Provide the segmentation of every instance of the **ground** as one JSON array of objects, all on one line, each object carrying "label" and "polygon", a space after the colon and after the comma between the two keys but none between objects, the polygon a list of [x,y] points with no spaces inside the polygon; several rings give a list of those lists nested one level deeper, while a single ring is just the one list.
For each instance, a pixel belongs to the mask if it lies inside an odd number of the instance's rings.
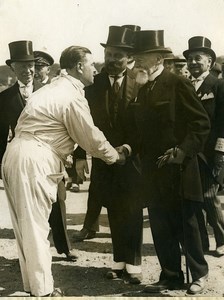
[{"label": "ground", "polygon": [[[92,296],[99,297],[178,297],[184,297],[187,286],[183,290],[175,291],[166,291],[160,294],[152,295],[146,294],[142,292],[145,285],[158,280],[160,268],[155,252],[153,244],[146,210],[144,210],[144,229],[142,270],[143,268],[143,280],[141,285],[131,285],[122,280],[118,280],[112,281],[105,278],[105,274],[110,268],[112,261],[112,248],[107,216],[105,208],[102,210],[100,218],[100,231],[94,239],[81,242],[75,243],[72,237],[75,230],[81,230],[86,210],[87,196],[89,181],[80,186],[82,190],[78,193],[67,192],[67,201],[66,199],[68,232],[73,248],[77,250],[78,259],[75,263],[66,261],[64,256],[57,254],[50,236],[52,259],[52,269],[56,287],[60,287],[65,292],[65,296],[72,297],[88,297]],[[2,182],[0,179],[0,297],[18,296],[22,297],[29,296],[23,292],[22,284],[15,241],[8,209],[5,193]],[[210,234],[211,252],[205,256],[209,266],[209,278],[207,282],[206,288],[200,297],[222,297],[224,293],[224,256],[219,258],[214,255],[215,245],[214,237],[210,228]],[[183,258],[183,270],[186,274],[184,256]]]}]

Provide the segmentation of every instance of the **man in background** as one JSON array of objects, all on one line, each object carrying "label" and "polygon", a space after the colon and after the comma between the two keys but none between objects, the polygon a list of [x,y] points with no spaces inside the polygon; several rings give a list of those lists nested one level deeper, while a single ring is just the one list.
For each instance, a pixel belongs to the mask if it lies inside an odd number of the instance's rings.
[{"label": "man in background", "polygon": [[[189,49],[185,50],[183,54],[187,60],[188,69],[191,75],[190,79],[202,104],[204,107],[210,119],[211,125],[211,131],[208,137],[203,154],[199,156],[199,161],[201,170],[201,174],[204,197],[204,209],[206,213],[208,222],[213,229],[216,243],[216,255],[220,256],[224,255],[224,217],[222,211],[221,202],[219,197],[217,194],[219,189],[223,184],[224,152],[224,81],[210,74],[210,71],[216,60],[216,54],[211,48],[211,42],[208,38],[201,36],[196,36],[188,39]],[[199,222],[203,246],[205,252],[209,252],[209,241],[203,214],[201,212],[198,218],[199,218]]]}]

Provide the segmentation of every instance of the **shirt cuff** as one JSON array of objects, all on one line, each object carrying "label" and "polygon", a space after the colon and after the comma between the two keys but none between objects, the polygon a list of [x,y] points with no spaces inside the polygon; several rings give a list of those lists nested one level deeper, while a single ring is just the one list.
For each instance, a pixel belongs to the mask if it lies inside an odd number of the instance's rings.
[{"label": "shirt cuff", "polygon": [[215,149],[217,151],[224,152],[224,138],[218,138],[216,142]]},{"label": "shirt cuff", "polygon": [[128,151],[128,157],[130,157],[132,153],[132,151],[131,147],[127,144],[123,144],[123,148],[124,146]]}]

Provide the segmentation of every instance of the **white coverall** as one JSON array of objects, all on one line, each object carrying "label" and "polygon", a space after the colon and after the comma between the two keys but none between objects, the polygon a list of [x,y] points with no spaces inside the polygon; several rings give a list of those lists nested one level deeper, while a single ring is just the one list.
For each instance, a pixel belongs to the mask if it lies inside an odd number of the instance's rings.
[{"label": "white coverall", "polygon": [[118,159],[118,153],[109,143],[101,131],[94,125],[87,101],[84,96],[83,85],[80,81],[68,75],[63,75],[50,84],[45,86],[32,94],[18,121],[15,133],[15,138],[8,145],[2,163],[3,180],[8,200],[10,212],[18,249],[18,253],[24,288],[28,292],[35,296],[43,296],[51,293],[54,288],[51,266],[51,260],[50,245],[48,240],[49,228],[48,221],[52,205],[56,200],[58,184],[64,176],[64,160],[73,150],[76,142],[91,155],[102,159],[110,165]]}]

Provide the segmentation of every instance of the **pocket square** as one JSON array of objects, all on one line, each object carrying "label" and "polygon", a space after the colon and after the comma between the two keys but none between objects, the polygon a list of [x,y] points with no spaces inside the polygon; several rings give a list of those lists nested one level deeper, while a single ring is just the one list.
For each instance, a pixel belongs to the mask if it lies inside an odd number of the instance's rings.
[{"label": "pocket square", "polygon": [[209,99],[214,98],[214,94],[211,92],[208,94],[204,94],[202,98],[201,99],[201,100],[205,100]]}]

